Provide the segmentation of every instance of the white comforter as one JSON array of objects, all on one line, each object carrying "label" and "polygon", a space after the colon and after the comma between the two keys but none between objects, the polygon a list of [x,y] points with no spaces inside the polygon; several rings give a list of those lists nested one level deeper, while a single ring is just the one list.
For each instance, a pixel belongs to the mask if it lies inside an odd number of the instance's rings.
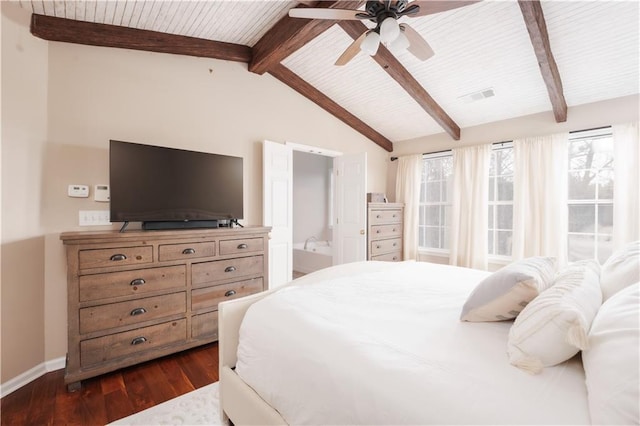
[{"label": "white comforter", "polygon": [[463,268],[419,262],[388,263],[378,262],[363,262],[331,268],[309,275],[256,303],[247,312],[241,327],[236,372],[291,424],[589,424],[584,372],[580,361],[576,359],[532,376],[510,365],[506,353],[507,337],[511,322],[485,323],[459,322],[460,311],[468,293],[489,273]]}]

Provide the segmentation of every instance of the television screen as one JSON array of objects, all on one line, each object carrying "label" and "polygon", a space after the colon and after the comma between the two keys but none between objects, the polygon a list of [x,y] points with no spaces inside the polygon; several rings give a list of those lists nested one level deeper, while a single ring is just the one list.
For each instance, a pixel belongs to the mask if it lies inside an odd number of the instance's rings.
[{"label": "television screen", "polygon": [[233,220],[243,218],[243,158],[237,157],[111,140],[110,145],[110,218],[112,222],[175,222]]}]

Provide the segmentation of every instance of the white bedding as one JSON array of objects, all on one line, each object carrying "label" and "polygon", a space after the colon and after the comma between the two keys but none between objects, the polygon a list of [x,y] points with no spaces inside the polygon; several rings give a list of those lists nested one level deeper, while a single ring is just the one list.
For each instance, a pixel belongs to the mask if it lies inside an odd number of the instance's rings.
[{"label": "white bedding", "polygon": [[247,311],[241,327],[236,373],[291,424],[590,424],[584,372],[579,358],[546,370],[538,375],[530,375],[509,364],[506,350],[508,333],[512,322],[472,323],[459,321],[460,311],[468,294],[489,272],[418,262],[363,262],[329,268],[307,276],[256,303]]}]

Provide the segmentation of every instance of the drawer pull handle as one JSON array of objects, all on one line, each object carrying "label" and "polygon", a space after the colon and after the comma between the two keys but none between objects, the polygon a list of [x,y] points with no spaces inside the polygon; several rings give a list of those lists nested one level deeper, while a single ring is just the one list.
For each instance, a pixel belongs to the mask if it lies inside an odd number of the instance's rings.
[{"label": "drawer pull handle", "polygon": [[234,290],[229,290],[225,293],[225,297],[230,297],[236,295],[236,291]]},{"label": "drawer pull handle", "polygon": [[380,215],[376,215],[376,219],[377,217],[378,219],[382,217]]},{"label": "drawer pull handle", "polygon": [[396,247],[397,245],[397,243],[393,243],[393,247]]},{"label": "drawer pull handle", "polygon": [[191,248],[187,248],[182,251],[182,254],[187,255],[195,254],[196,253],[195,249]]},{"label": "drawer pull handle", "polygon": [[141,278],[139,278],[132,280],[130,283],[131,286],[137,286],[145,284],[146,282],[145,280]]},{"label": "drawer pull handle", "polygon": [[224,272],[232,272],[236,271],[236,267],[234,266],[227,266],[229,267],[225,268]]},{"label": "drawer pull handle", "polygon": [[376,248],[379,249],[382,247],[380,245],[376,245]]},{"label": "drawer pull handle", "polygon": [[141,344],[146,342],[148,340],[144,337],[137,337],[131,341],[131,345],[136,345]]},{"label": "drawer pull handle", "polygon": [[247,249],[248,247],[248,245],[244,243],[242,243],[237,246],[237,249]]},{"label": "drawer pull handle", "polygon": [[397,256],[394,256],[393,259],[395,262],[397,260]]},{"label": "drawer pull handle", "polygon": [[135,316],[143,314],[147,312],[145,308],[135,308],[137,309],[133,309],[130,313],[131,316]]},{"label": "drawer pull handle", "polygon": [[380,232],[380,230],[376,230],[376,233],[379,234]]},{"label": "drawer pull handle", "polygon": [[112,261],[122,261],[127,259],[126,255],[122,254],[115,254],[110,257],[111,262]]}]

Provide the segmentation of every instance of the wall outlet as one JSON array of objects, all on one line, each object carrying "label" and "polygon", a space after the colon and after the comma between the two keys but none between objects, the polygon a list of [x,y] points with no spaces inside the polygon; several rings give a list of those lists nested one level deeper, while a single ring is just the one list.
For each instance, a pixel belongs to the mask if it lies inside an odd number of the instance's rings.
[{"label": "wall outlet", "polygon": [[80,210],[79,213],[79,226],[92,226],[111,225],[110,218],[110,210]]}]

